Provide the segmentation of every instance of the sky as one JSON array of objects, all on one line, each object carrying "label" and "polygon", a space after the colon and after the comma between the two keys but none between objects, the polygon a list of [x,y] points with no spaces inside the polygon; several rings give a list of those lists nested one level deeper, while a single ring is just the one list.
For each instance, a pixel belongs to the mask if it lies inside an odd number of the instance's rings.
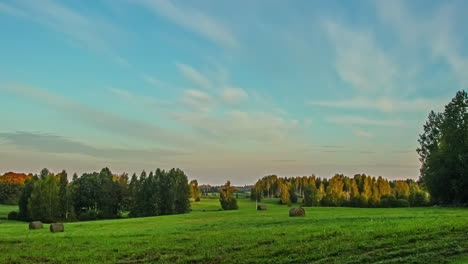
[{"label": "sky", "polygon": [[0,0],[0,173],[9,171],[38,173],[44,167],[56,172],[66,169],[70,174],[97,171],[107,166],[115,173],[129,173],[176,167],[183,169],[190,179],[198,179],[199,183],[221,184],[230,179],[235,184],[251,184],[265,175],[332,177],[336,172],[350,175],[362,173],[394,179],[418,178],[420,165],[416,151],[418,136],[430,110],[441,111],[457,91],[468,87],[468,1],[375,1],[243,0],[235,1],[127,0],[65,1],[51,0]]}]

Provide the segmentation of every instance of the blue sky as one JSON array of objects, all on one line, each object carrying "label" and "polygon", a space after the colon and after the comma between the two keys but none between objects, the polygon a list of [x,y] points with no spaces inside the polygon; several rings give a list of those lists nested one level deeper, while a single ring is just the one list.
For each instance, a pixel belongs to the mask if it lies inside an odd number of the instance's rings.
[{"label": "blue sky", "polygon": [[329,177],[336,173],[364,173],[391,178],[418,178],[417,138],[430,109],[440,111],[456,92],[468,86],[468,33],[466,29],[468,5],[466,1],[222,1],[119,0],[71,1],[0,0],[0,173],[7,171],[37,172],[42,168],[82,173],[108,166],[115,172],[139,172],[144,169],[180,167],[199,182],[219,184],[229,179],[236,184],[248,184],[265,175],[298,176],[315,174],[322,177]]}]

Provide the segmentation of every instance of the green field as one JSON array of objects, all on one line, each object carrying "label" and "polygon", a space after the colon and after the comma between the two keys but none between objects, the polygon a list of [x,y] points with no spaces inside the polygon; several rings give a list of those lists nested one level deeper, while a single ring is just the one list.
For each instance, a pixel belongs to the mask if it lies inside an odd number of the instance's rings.
[{"label": "green field", "polygon": [[[64,233],[50,233],[47,224],[43,230],[28,231],[28,223],[0,220],[0,263],[468,263],[468,209],[448,208],[398,208],[380,209],[315,207],[306,209],[306,218],[292,218],[288,216],[288,207],[278,205],[271,201],[267,211],[255,211],[255,204],[245,199],[239,201],[240,211],[218,211],[219,202],[214,199],[191,205],[193,210],[190,214],[129,219],[66,223]],[[0,205],[0,219],[15,207]]]}]

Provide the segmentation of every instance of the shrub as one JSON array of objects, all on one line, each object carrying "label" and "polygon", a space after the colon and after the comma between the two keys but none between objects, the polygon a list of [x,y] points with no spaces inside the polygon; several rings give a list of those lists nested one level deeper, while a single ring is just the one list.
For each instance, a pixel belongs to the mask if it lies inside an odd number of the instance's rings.
[{"label": "shrub", "polygon": [[403,199],[397,199],[395,204],[396,206],[394,207],[409,207],[410,205],[408,201],[409,200]]},{"label": "shrub", "polygon": [[8,220],[19,220],[18,213],[19,212],[13,211],[9,213],[7,217]]},{"label": "shrub", "polygon": [[99,219],[99,212],[96,210],[88,210],[83,212],[78,216],[79,221],[80,220],[82,220],[86,221],[91,220],[95,220]]},{"label": "shrub", "polygon": [[385,208],[396,207],[396,198],[392,195],[384,195],[386,196],[382,196],[380,202],[380,206]]},{"label": "shrub", "polygon": [[410,195],[409,200],[411,206],[427,206],[429,203],[429,196],[427,192],[421,191],[417,191],[419,192],[413,193]]}]

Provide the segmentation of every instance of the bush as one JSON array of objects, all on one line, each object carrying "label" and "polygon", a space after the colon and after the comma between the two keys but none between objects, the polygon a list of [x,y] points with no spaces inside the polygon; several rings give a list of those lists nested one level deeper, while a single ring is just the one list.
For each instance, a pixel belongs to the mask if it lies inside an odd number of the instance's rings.
[{"label": "bush", "polygon": [[95,220],[99,219],[99,212],[96,210],[89,210],[82,212],[78,217],[79,220],[89,221],[90,220]]},{"label": "bush", "polygon": [[298,199],[298,197],[294,191],[290,192],[290,199],[291,203],[297,203]]},{"label": "bush", "polygon": [[385,208],[396,207],[396,198],[392,195],[384,195],[386,196],[382,196],[380,202],[380,206]]},{"label": "bush", "polygon": [[395,207],[409,207],[410,205],[408,201],[409,200],[403,199],[397,199],[396,202]]},{"label": "bush", "polygon": [[19,220],[18,213],[19,212],[13,211],[9,213],[7,217],[8,220]]},{"label": "bush", "polygon": [[220,200],[222,209],[225,210],[237,210],[238,208],[237,201],[236,199],[231,197],[231,198],[223,200]]},{"label": "bush", "polygon": [[410,195],[409,200],[411,206],[427,206],[429,203],[429,196],[427,192],[421,191],[417,191],[419,192],[413,193]]}]

